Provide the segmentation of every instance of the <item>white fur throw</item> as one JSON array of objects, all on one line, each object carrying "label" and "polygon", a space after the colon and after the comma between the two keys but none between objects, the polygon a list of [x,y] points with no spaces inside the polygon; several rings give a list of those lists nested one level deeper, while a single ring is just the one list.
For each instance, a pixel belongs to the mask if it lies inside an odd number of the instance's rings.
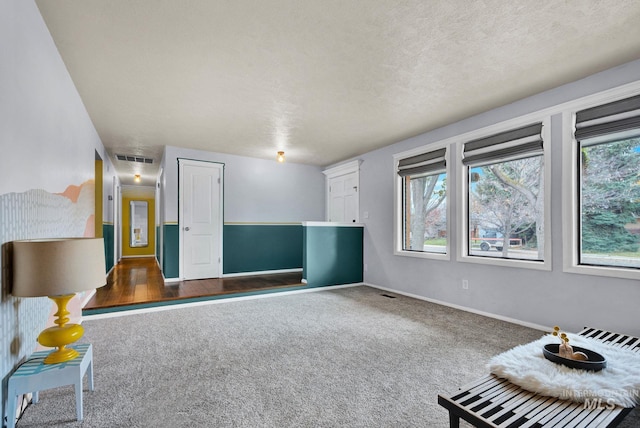
[{"label": "white fur throw", "polygon": [[559,338],[547,335],[534,342],[516,347],[492,358],[488,365],[490,372],[500,377],[508,379],[512,383],[526,390],[548,396],[580,402],[593,399],[602,399],[604,404],[614,404],[624,407],[634,407],[640,400],[640,354],[627,349],[617,348],[596,340],[568,333],[570,344],[597,352],[607,360],[607,368],[597,372],[574,369],[550,361],[545,358],[542,351],[544,345],[551,343],[559,343]]}]

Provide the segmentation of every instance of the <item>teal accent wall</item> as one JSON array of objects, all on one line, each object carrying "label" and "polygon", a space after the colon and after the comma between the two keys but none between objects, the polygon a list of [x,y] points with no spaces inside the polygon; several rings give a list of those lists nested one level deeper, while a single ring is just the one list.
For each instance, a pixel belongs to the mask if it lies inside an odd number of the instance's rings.
[{"label": "teal accent wall", "polygon": [[305,226],[303,232],[303,254],[304,264],[303,275],[309,286],[320,286],[359,283],[363,281],[363,227],[355,227],[311,226]]},{"label": "teal accent wall", "polygon": [[157,261],[159,266],[162,266],[160,258],[160,244],[161,246],[160,239],[160,232],[161,228],[158,224],[155,228],[155,232],[156,236],[155,243],[156,248],[155,249],[155,257]]},{"label": "teal accent wall", "polygon": [[103,235],[105,250],[105,255],[106,271],[108,272],[114,265],[114,243],[115,235],[114,228],[113,224],[103,224]]},{"label": "teal accent wall", "polygon": [[264,224],[225,224],[223,231],[223,270],[224,274],[289,269],[298,269],[302,267],[302,252],[303,236],[302,225],[298,224],[284,225]]},{"label": "teal accent wall", "polygon": [[178,278],[179,274],[179,226],[176,224],[163,224],[164,231],[163,238],[163,260],[161,265],[164,277],[167,278]]}]

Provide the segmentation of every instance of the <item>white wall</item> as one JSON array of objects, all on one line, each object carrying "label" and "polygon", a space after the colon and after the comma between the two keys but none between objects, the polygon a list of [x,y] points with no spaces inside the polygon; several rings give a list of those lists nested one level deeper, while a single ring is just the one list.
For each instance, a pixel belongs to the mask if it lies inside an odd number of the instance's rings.
[{"label": "white wall", "polygon": [[281,164],[273,160],[268,160],[172,147],[166,147],[163,159],[163,165],[165,177],[165,191],[163,196],[164,210],[164,222],[178,222],[178,158],[224,163],[224,222],[294,222],[323,220],[325,211],[324,178],[321,167],[286,162]]},{"label": "white wall", "polygon": [[116,185],[119,185],[119,181],[111,158],[96,135],[96,144],[100,144],[100,148],[96,149],[103,162],[103,223],[114,223],[115,210],[114,203],[115,194],[114,187],[114,177],[115,179]]},{"label": "white wall", "polygon": [[[84,168],[58,168],[57,165],[67,165],[86,160],[87,149],[91,146],[102,154],[103,149],[94,127],[38,10],[33,1],[6,0],[2,2],[0,17],[0,49],[2,56],[0,63],[0,141],[2,152],[0,159],[0,170],[5,174],[10,171],[11,180],[0,180],[0,194],[10,192],[20,192],[30,189],[41,188],[50,192],[63,192],[69,183],[80,183],[87,178]],[[42,165],[39,170],[33,171],[26,164]],[[90,150],[92,162],[94,158],[94,151]]]},{"label": "white wall", "polygon": [[[82,236],[87,233],[87,225],[94,212],[94,163],[96,149],[103,157],[106,167],[112,171],[112,165],[107,161],[103,147],[35,3],[30,0],[3,0],[0,5],[0,244],[5,249],[8,242],[19,239],[72,236]],[[8,376],[19,362],[34,351],[37,335],[45,326],[52,304],[48,298],[15,298],[9,294],[8,285],[0,281],[2,292],[0,302],[0,377],[5,387]],[[76,198],[60,194],[69,188],[82,189]],[[8,268],[3,254],[1,270],[5,273]],[[0,403],[4,406],[4,387],[0,393]],[[72,317],[80,315],[73,310]]]},{"label": "white wall", "polygon": [[[563,250],[562,193],[562,139],[560,114],[552,117],[551,161],[552,175],[551,212],[552,248],[552,272],[475,264],[456,261],[457,243],[458,238],[454,222],[450,238],[452,256],[450,262],[398,256],[393,254],[394,208],[394,187],[393,154],[435,142],[637,80],[640,76],[640,60],[625,65],[447,126],[363,155],[360,173],[360,217],[365,223],[365,283],[393,289],[446,303],[542,326],[560,325],[564,329],[575,331],[585,326],[594,326],[636,335],[640,334],[640,281],[564,273],[562,255]],[[457,162],[453,162],[448,188],[453,189],[459,188]],[[454,214],[458,208],[457,198],[450,194],[449,203]],[[469,290],[463,290],[461,286],[462,279],[469,279]],[[368,211],[369,218],[364,220],[363,211]]]}]

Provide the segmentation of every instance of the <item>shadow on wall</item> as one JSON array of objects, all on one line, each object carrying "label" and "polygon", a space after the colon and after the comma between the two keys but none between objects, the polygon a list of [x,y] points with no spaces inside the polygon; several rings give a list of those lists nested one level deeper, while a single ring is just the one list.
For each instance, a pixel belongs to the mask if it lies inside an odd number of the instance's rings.
[{"label": "shadow on wall", "polygon": [[12,242],[8,242],[1,245],[1,258],[2,272],[0,281],[1,295],[1,303],[7,301],[10,293],[11,275],[12,256],[13,244]]},{"label": "shadow on wall", "polygon": [[[1,292],[1,303],[6,304],[12,299],[13,310],[15,317],[15,325],[18,326],[18,318],[19,310],[22,299],[18,298],[10,297],[12,285],[13,242],[9,242],[2,244],[1,250],[2,270],[2,276],[0,284]],[[22,341],[19,332],[15,331],[9,346],[10,354],[13,356],[18,356],[20,352]]]}]

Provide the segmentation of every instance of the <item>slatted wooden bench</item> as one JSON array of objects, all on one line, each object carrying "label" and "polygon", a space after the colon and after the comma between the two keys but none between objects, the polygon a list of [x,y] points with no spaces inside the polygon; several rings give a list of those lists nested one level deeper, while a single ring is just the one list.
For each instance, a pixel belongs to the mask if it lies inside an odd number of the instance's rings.
[{"label": "slatted wooden bench", "polygon": [[[607,405],[605,401],[600,405],[586,406],[582,403],[539,395],[525,390],[511,383],[507,380],[491,374],[462,387],[452,395],[438,394],[438,403],[449,411],[450,428],[458,428],[461,418],[477,427],[485,428],[522,427],[616,427],[632,409]],[[640,353],[640,338],[587,327],[577,334],[602,341],[612,346],[627,348]]]}]

